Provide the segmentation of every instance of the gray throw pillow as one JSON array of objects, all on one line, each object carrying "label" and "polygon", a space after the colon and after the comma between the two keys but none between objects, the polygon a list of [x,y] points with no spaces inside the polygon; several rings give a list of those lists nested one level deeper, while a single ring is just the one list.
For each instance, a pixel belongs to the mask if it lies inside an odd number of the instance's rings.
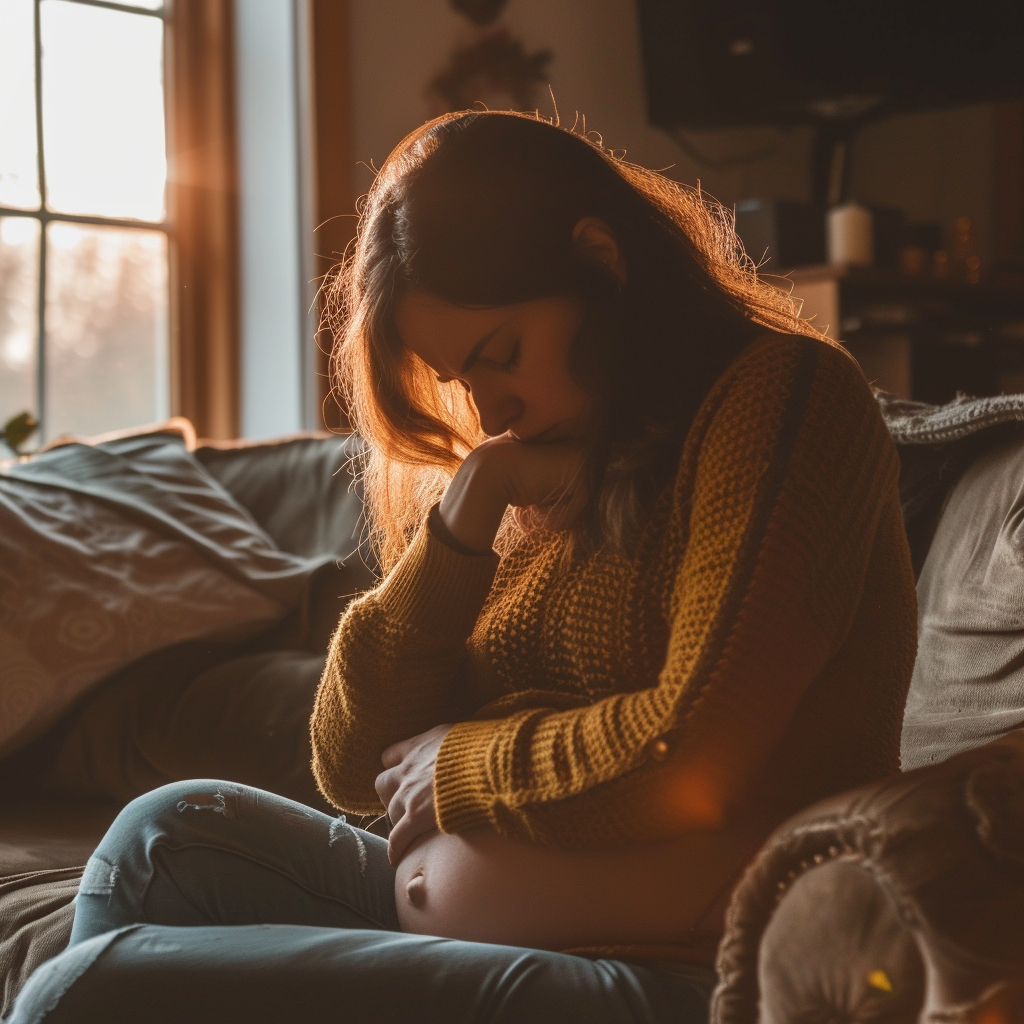
[{"label": "gray throw pillow", "polygon": [[965,472],[949,494],[918,582],[919,618],[919,650],[905,710],[902,738],[902,766],[905,770],[940,761],[960,751],[980,745],[1024,725],[1024,440],[1014,439],[979,457]]}]

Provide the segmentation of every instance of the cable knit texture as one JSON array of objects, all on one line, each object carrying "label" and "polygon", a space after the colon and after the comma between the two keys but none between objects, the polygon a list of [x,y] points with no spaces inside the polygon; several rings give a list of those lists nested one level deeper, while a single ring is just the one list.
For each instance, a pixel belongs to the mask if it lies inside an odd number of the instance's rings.
[{"label": "cable knit texture", "polygon": [[749,346],[708,394],[688,434],[677,471],[631,556],[603,550],[569,566],[562,557],[564,538],[555,532],[531,533],[503,557],[459,554],[434,537],[425,524],[386,581],[350,605],[334,637],[312,720],[315,775],[327,798],[348,812],[381,813],[374,785],[384,747],[447,721],[457,722],[441,746],[435,774],[437,821],[449,833],[484,825],[527,841],[578,847],[657,841],[727,820],[768,799],[782,817],[817,798],[897,770],[901,713],[913,665],[916,641],[916,595],[897,494],[898,456],[857,364],[840,347],[814,339],[769,335]]}]

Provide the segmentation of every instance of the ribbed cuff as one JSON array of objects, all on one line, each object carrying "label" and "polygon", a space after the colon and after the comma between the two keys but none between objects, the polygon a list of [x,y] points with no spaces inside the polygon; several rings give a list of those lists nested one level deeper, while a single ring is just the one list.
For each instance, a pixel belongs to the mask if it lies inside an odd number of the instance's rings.
[{"label": "ribbed cuff", "polygon": [[500,560],[497,555],[461,554],[434,537],[424,523],[401,559],[378,590],[377,597],[390,619],[448,638],[463,639],[469,636],[491,587]]},{"label": "ribbed cuff", "polygon": [[494,791],[487,767],[490,750],[495,740],[495,731],[502,725],[498,720],[458,722],[446,735],[438,752],[434,773],[435,795],[435,811],[440,831],[447,833],[463,832],[475,827],[492,824],[491,813],[494,802]]}]

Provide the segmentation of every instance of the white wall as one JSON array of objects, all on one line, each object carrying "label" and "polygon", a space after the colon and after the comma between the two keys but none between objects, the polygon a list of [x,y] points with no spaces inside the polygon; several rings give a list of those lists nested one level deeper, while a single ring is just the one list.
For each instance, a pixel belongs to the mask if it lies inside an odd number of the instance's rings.
[{"label": "white wall", "polygon": [[[587,129],[600,132],[607,146],[626,150],[628,158],[703,188],[727,205],[745,197],[808,198],[811,130],[763,128],[686,133],[690,143],[715,160],[770,149],[766,156],[726,169],[695,163],[666,133],[647,124],[635,0],[510,0],[501,20],[532,49],[552,49],[551,81],[562,120],[571,123],[578,112],[586,117]],[[976,107],[890,119],[868,127],[854,145],[852,182],[855,195],[861,200],[905,207],[916,220],[940,220],[948,229],[956,215],[967,214],[978,224],[982,245],[989,235],[990,107]],[[395,144],[429,116],[423,89],[459,43],[473,37],[467,22],[444,0],[351,0],[354,148],[356,159],[379,166]],[[355,174],[357,195],[366,191],[373,173],[363,166]],[[541,113],[552,113],[547,95],[540,97]]]},{"label": "white wall", "polygon": [[241,428],[244,437],[259,438],[293,432],[303,427],[302,348],[304,344],[299,221],[298,139],[294,29],[292,0],[243,0],[235,6],[240,182],[241,251]]},{"label": "white wall", "polygon": [[853,147],[852,184],[859,200],[904,208],[912,221],[940,221],[949,237],[955,218],[968,215],[975,228],[975,239],[982,257],[990,252],[993,208],[992,196],[994,144],[994,122],[992,105],[977,105],[893,117],[867,125]]},{"label": "white wall", "polygon": [[[523,39],[528,50],[552,49],[551,83],[562,121],[572,124],[578,114],[585,117],[587,129],[599,132],[607,146],[625,151],[630,160],[667,171],[675,179],[701,185],[714,196],[730,203],[744,195],[761,194],[798,198],[806,192],[809,130],[781,131],[773,128],[688,133],[688,138],[706,154],[717,159],[774,147],[772,156],[725,170],[698,166],[662,131],[647,125],[640,47],[634,0],[511,0],[500,21]],[[379,166],[395,144],[429,116],[423,87],[446,63],[455,46],[473,37],[472,28],[443,0],[350,0],[354,107],[353,116],[354,152],[359,160]],[[373,173],[362,166],[356,176],[357,195],[366,191]],[[546,91],[538,97],[542,115],[553,113]]]}]

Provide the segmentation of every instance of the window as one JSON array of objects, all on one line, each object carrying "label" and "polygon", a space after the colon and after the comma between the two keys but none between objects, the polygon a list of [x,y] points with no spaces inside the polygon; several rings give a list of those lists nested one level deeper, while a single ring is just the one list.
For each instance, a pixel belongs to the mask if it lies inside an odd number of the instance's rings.
[{"label": "window", "polygon": [[39,420],[43,440],[65,432],[92,433],[163,418],[169,412],[169,244],[166,201],[167,159],[164,108],[164,12],[161,0],[109,3],[96,0],[0,0],[0,422],[25,409]]}]

